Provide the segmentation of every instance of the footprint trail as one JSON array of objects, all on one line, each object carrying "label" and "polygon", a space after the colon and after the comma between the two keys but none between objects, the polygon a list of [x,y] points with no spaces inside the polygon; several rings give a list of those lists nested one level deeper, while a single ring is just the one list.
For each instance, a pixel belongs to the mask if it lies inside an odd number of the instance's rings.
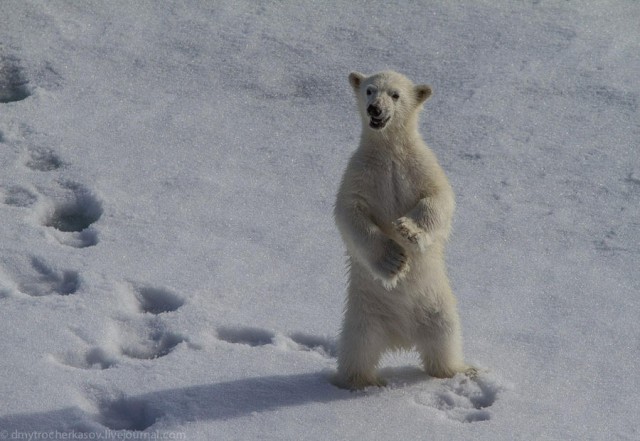
[{"label": "footprint trail", "polygon": [[99,344],[79,336],[85,343],[82,348],[53,356],[54,360],[64,365],[81,369],[108,369],[127,361],[134,362],[138,360],[154,360],[167,356],[182,343],[189,343],[189,339],[178,333],[171,331],[164,320],[167,314],[174,313],[186,303],[181,296],[168,289],[136,283],[121,284],[122,303],[129,306],[123,311],[124,316],[112,320],[104,335],[104,341]]},{"label": "footprint trail", "polygon": [[337,352],[335,339],[330,338],[301,333],[294,333],[287,335],[277,333],[270,330],[254,327],[219,327],[217,330],[217,338],[228,343],[245,345],[253,347],[272,345],[294,350],[308,352],[314,352],[326,358],[331,358],[336,356]]},{"label": "footprint trail", "polygon": [[[388,378],[390,390],[408,388],[412,391],[418,390],[414,399],[415,403],[439,414],[448,419],[464,423],[472,423],[490,420],[492,416],[490,409],[497,399],[499,394],[507,388],[489,374],[480,372],[477,377],[472,379],[464,375],[460,374],[448,379],[438,379],[427,377],[421,369],[409,368],[385,368],[381,370],[382,376]],[[284,335],[265,329],[254,327],[235,327],[225,326],[217,329],[217,336],[219,340],[232,344],[244,345],[253,348],[262,347],[271,345],[284,350],[313,352],[327,359],[334,359],[337,355],[337,345],[335,339],[302,333],[295,333]]]}]

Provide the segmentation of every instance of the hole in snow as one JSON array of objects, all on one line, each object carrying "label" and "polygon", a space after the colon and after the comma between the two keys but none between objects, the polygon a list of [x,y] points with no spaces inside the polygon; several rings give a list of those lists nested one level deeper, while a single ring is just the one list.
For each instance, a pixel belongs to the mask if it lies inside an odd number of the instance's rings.
[{"label": "hole in snow", "polygon": [[29,158],[25,164],[29,169],[36,171],[52,171],[60,168],[63,164],[59,157],[50,149],[42,147],[34,148],[29,151]]},{"label": "hole in snow", "polygon": [[100,213],[90,208],[72,203],[74,204],[64,204],[57,207],[51,218],[47,221],[46,226],[50,226],[55,228],[60,231],[67,232],[79,232],[87,228],[99,219]]},{"label": "hole in snow", "polygon": [[333,357],[337,356],[337,346],[334,339],[301,333],[295,333],[290,335],[291,340],[300,345],[303,349],[317,352],[324,356]]},{"label": "hole in snow", "polygon": [[71,352],[61,355],[55,356],[56,361],[68,366],[81,369],[100,369],[102,370],[110,368],[117,364],[117,360],[105,350],[99,347],[95,347],[85,352]]},{"label": "hole in snow", "polygon": [[494,384],[481,378],[477,378],[474,382],[479,388],[472,393],[469,393],[469,398],[471,402],[476,409],[483,409],[492,406],[495,402],[500,389]]},{"label": "hole in snow", "polygon": [[77,248],[84,248],[96,245],[98,242],[98,234],[91,226],[79,232],[64,232],[58,231],[58,234],[54,235],[58,240],[62,244]]},{"label": "hole in snow", "polygon": [[491,419],[491,413],[486,409],[493,405],[496,400],[500,387],[493,382],[482,378],[470,379],[463,375],[458,375],[443,382],[445,390],[437,394],[437,403],[436,407],[445,412],[450,418],[467,423],[486,421]]},{"label": "hole in snow", "polygon": [[17,186],[13,186],[8,188],[4,192],[4,203],[7,205],[17,207],[29,207],[35,203],[38,197],[29,190],[23,187]]},{"label": "hole in snow", "polygon": [[151,330],[148,335],[141,339],[128,342],[122,349],[122,353],[126,356],[131,358],[151,360],[166,356],[173,351],[175,347],[186,340],[180,335],[160,330]]},{"label": "hole in snow", "polygon": [[121,398],[116,400],[102,403],[99,407],[100,413],[98,417],[99,423],[111,430],[143,431],[153,425],[162,415],[159,411],[151,407],[149,403],[144,400]]},{"label": "hole in snow", "polygon": [[487,421],[491,419],[491,415],[488,411],[484,410],[477,410],[466,413],[461,420],[463,422],[469,423]]},{"label": "hole in snow", "polygon": [[142,311],[146,313],[157,314],[176,311],[178,309],[184,304],[184,300],[177,295],[168,290],[160,288],[144,287],[136,288],[136,296],[139,300]]},{"label": "hole in snow", "polygon": [[90,191],[79,185],[75,184],[71,184],[66,187],[71,191],[64,197],[54,202],[54,206],[52,211],[44,220],[44,225],[51,227],[63,232],[81,232],[90,226],[100,218],[103,212],[102,205]]},{"label": "hole in snow", "polygon": [[116,364],[116,360],[105,351],[104,349],[96,347],[88,351],[85,355],[84,359],[86,362],[86,366],[90,368],[97,367],[101,369],[106,369],[112,367]]},{"label": "hole in snow", "polygon": [[239,328],[222,327],[217,330],[218,338],[229,343],[240,344],[244,344],[255,347],[256,346],[263,346],[272,343],[275,336],[273,332],[264,329],[247,327]]},{"label": "hole in snow", "polygon": [[0,57],[0,103],[6,103],[18,101],[25,99],[31,94],[27,86],[28,82],[24,76],[20,67],[17,59],[13,57]]},{"label": "hole in snow", "polygon": [[20,290],[25,293],[31,296],[44,296],[52,294],[65,295],[74,294],[79,289],[80,283],[78,272],[69,270],[63,271],[56,271],[48,265],[42,260],[34,257],[32,260],[32,267],[37,274],[21,283],[20,284]]}]

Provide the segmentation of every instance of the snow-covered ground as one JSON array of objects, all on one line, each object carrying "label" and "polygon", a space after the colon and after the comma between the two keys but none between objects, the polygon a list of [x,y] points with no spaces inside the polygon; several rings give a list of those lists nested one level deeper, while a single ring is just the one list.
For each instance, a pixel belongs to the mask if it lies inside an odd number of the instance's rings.
[{"label": "snow-covered ground", "polygon": [[[195,440],[365,440],[638,440],[640,323],[640,3],[636,1],[426,2],[236,2],[50,1],[4,0],[0,3],[0,437],[159,437]],[[335,368],[335,337],[339,328],[346,280],[342,245],[332,220],[332,205],[340,176],[358,140],[360,123],[346,76],[353,70],[369,73],[392,68],[434,88],[421,120],[424,137],[439,157],[457,194],[458,208],[448,259],[465,334],[467,360],[487,370],[474,382],[461,376],[440,381],[423,376],[414,353],[388,355],[382,365],[389,387],[354,393],[337,389],[327,381]]]}]

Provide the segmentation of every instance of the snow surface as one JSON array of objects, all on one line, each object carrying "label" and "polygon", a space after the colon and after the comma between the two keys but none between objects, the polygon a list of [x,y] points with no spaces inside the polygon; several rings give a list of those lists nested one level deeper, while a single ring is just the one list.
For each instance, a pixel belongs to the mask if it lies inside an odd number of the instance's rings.
[{"label": "snow surface", "polygon": [[[0,437],[65,435],[178,438],[192,440],[394,440],[639,440],[640,260],[640,5],[638,1],[424,2],[249,2],[52,1],[2,0],[0,10]],[[458,208],[448,258],[465,334],[467,360],[487,370],[475,382],[462,377],[440,380],[423,376],[414,353],[386,356],[382,368],[390,387],[353,393],[336,389],[327,381],[335,367],[335,337],[339,328],[346,280],[342,245],[332,220],[332,205],[340,176],[359,138],[359,121],[346,77],[352,69],[370,73],[390,67],[434,88],[421,122],[425,138],[439,157],[457,193]]]}]

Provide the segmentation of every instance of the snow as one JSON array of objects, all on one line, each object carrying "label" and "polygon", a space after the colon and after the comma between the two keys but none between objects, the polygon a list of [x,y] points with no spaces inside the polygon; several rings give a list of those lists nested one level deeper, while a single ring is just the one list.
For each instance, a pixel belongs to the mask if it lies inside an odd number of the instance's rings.
[{"label": "snow", "polygon": [[[283,2],[134,2],[6,0],[0,20],[0,437],[169,437],[193,440],[262,439],[324,439],[640,440],[637,363],[640,356],[640,53],[640,3],[628,0],[616,2],[502,1],[406,3],[324,2],[313,6]],[[424,377],[414,353],[386,356],[381,369],[390,386],[352,394],[330,385],[346,282],[343,249],[331,215],[339,178],[359,137],[359,121],[346,75],[354,70],[370,73],[392,68],[435,89],[421,119],[424,138],[437,154],[456,191],[458,208],[447,260],[464,327],[466,359],[485,370],[475,382],[462,376],[441,380]]]}]

